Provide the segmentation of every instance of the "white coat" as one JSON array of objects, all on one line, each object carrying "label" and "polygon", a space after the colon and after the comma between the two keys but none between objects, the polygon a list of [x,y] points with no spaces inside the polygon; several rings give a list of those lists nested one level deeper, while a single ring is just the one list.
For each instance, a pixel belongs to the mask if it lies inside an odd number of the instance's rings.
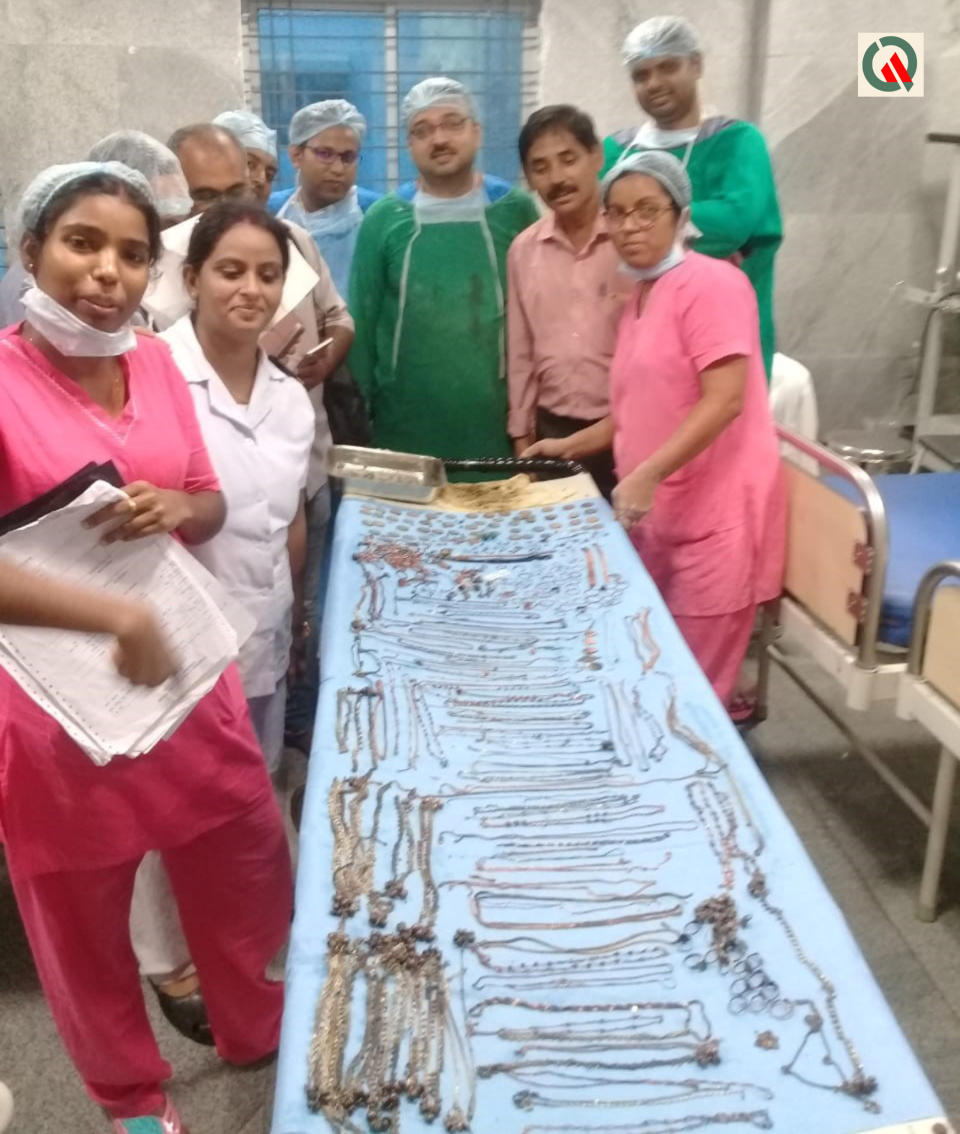
[{"label": "white coat", "polygon": [[205,357],[188,314],[159,336],[170,345],[175,361],[189,385],[204,439],[226,500],[227,515],[224,527],[212,540],[189,548],[256,620],[256,629],[242,648],[238,663],[247,699],[273,694],[287,671],[292,640],[291,624],[293,593],[287,546],[288,530],[295,517],[306,485],[315,427],[314,409],[303,386],[261,355],[248,405],[237,403]]}]

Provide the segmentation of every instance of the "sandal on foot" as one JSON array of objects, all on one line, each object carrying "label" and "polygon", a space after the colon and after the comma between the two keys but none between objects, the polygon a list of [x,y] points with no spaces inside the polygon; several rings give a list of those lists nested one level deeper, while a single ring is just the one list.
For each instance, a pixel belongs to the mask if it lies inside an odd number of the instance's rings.
[{"label": "sandal on foot", "polygon": [[113,1119],[112,1134],[189,1134],[171,1100],[166,1099],[165,1108],[163,1115],[140,1116],[123,1119]]}]

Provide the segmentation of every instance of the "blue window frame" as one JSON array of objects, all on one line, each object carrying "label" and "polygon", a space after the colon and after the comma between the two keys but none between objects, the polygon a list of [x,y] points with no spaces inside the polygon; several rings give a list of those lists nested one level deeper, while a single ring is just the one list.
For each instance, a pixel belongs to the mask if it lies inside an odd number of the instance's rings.
[{"label": "blue window frame", "polygon": [[497,0],[485,6],[478,0],[448,0],[343,4],[289,0],[247,0],[246,12],[253,63],[250,85],[253,106],[259,89],[260,110],[266,122],[278,131],[281,153],[276,188],[292,187],[295,175],[285,151],[290,118],[299,107],[325,98],[344,98],[356,105],[368,120],[368,131],[357,182],[382,192],[416,175],[397,125],[401,100],[411,86],[430,75],[445,74],[462,81],[476,97],[485,138],[478,162],[483,170],[515,182],[521,176],[515,141],[536,85],[528,71],[536,43],[536,6],[533,0]]}]

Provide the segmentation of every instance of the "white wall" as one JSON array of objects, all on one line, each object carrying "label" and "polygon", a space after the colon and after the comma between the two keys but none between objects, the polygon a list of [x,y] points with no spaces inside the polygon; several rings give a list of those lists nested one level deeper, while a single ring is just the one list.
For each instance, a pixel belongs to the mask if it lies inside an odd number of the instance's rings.
[{"label": "white wall", "polygon": [[95,141],[118,128],[138,128],[164,141],[177,126],[208,119],[221,110],[241,104],[243,92],[240,0],[165,0],[157,5],[141,0],[0,0],[0,200],[9,227],[22,188],[37,171],[52,163],[80,159]]},{"label": "white wall", "polygon": [[[902,279],[929,286],[942,211],[947,153],[924,144],[928,129],[960,130],[960,0],[714,0],[672,0],[668,8],[639,0],[542,0],[540,102],[572,101],[591,111],[604,133],[640,121],[619,53],[623,38],[636,21],[667,10],[686,15],[698,27],[705,47],[704,100],[718,110],[756,119],[770,142],[787,234],[777,265],[777,322],[781,348],[810,365],[817,383],[825,428],[886,414],[899,403],[912,374],[922,314],[890,299],[893,286]],[[243,99],[240,0],[169,0],[160,6],[132,0],[0,0],[0,198],[8,223],[20,190],[33,173],[51,162],[79,158],[101,136],[124,125],[164,138],[178,125],[205,119]],[[927,51],[926,97],[922,100],[857,99],[857,31],[924,31]]]},{"label": "white wall", "polygon": [[[804,361],[813,371],[821,403],[821,420],[827,429],[891,413],[902,400],[913,373],[922,314],[891,297],[899,279],[930,286],[943,206],[947,153],[924,142],[929,129],[960,131],[960,0],[757,0],[676,0],[665,6],[628,0],[542,0],[542,102],[573,101],[592,113],[603,133],[641,120],[618,55],[621,40],[637,20],[666,12],[682,13],[698,27],[705,47],[705,100],[721,111],[755,119],[769,138],[787,235],[777,262],[777,323],[780,348]],[[927,59],[926,94],[922,100],[857,98],[857,32],[924,32]]]},{"label": "white wall", "polygon": [[590,112],[604,134],[641,120],[620,52],[625,35],[642,19],[668,11],[685,16],[692,21],[710,48],[705,69],[703,92],[706,101],[729,113],[743,114],[747,111],[748,77],[742,62],[750,53],[750,0],[682,0],[666,8],[637,0],[542,0],[541,17],[542,67],[540,77],[541,104],[572,101]]}]

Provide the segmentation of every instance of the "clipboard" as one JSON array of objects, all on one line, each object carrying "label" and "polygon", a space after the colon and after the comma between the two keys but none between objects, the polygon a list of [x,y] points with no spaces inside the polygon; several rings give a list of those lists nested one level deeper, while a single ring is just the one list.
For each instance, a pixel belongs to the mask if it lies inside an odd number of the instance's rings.
[{"label": "clipboard", "polygon": [[118,488],[123,488],[124,481],[112,460],[99,464],[90,462],[62,482],[33,500],[0,517],[0,536],[34,522],[43,516],[66,506],[78,498],[96,481],[104,481]]}]

